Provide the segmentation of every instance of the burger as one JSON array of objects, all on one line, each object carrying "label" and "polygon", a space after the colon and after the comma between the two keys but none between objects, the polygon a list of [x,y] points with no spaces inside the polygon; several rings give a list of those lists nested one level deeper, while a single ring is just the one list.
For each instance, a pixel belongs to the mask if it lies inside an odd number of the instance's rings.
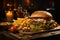
[{"label": "burger", "polygon": [[31,14],[31,18],[37,19],[40,18],[50,20],[53,18],[52,14],[46,11],[36,11]]},{"label": "burger", "polygon": [[58,26],[57,22],[54,20],[53,21],[53,17],[52,14],[46,11],[36,11],[32,13],[30,19],[34,20],[33,21],[33,23],[32,24],[36,25],[36,26],[41,28],[39,29],[45,30],[49,29],[47,30],[52,29]]}]

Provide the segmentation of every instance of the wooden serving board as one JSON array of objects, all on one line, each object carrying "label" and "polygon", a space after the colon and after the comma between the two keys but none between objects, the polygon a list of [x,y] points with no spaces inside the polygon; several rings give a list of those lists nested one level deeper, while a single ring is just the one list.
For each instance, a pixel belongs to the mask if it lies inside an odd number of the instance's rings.
[{"label": "wooden serving board", "polygon": [[0,26],[5,26],[12,25],[12,23],[8,22],[2,22],[1,21]]},{"label": "wooden serving board", "polygon": [[31,35],[41,33],[45,33],[49,32],[56,31],[60,30],[60,26],[59,26],[55,28],[50,30],[45,30],[34,32],[21,32],[19,33]]},{"label": "wooden serving board", "polygon": [[[19,39],[24,39],[24,36],[28,37],[26,38],[34,39],[38,38],[47,37],[51,36],[58,35],[60,34],[60,29],[56,29],[56,30],[49,31],[37,33],[33,34],[35,33],[31,34],[27,35],[28,34],[24,34],[22,37],[19,35],[20,33],[15,34],[8,31],[4,31],[4,33],[3,34],[7,36],[8,35],[10,36],[8,37],[13,37]],[[60,28],[60,27],[59,26],[59,28]],[[27,32],[26,31],[26,33],[27,33]]]}]

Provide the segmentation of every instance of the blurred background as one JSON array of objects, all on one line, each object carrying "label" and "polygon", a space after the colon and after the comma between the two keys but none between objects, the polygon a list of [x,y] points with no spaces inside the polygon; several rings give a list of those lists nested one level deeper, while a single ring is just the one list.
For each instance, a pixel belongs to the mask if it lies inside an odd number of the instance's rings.
[{"label": "blurred background", "polygon": [[[50,12],[53,15],[53,19],[56,20],[59,23],[59,21],[57,17],[57,15],[56,15],[57,13],[55,13],[55,8],[54,8],[54,0],[0,0],[0,21],[6,21],[6,14],[8,11],[12,11],[13,14],[13,19],[16,19],[17,17],[24,17],[27,12],[28,15],[31,15],[33,11],[33,12],[38,10],[44,10]],[[24,13],[25,13],[25,14]],[[24,15],[23,14],[24,14]],[[3,20],[4,19],[4,20]]]}]

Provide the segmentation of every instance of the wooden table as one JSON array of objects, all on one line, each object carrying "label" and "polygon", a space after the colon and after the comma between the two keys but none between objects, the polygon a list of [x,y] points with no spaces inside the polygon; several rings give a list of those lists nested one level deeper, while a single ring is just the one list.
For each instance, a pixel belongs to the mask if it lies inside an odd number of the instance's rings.
[{"label": "wooden table", "polygon": [[52,31],[49,32],[39,33],[31,35],[26,35],[22,37],[13,33],[9,32],[6,31],[2,32],[2,34],[10,38],[13,38],[15,40],[25,39],[25,37],[29,40],[35,39],[38,38],[49,37],[50,36],[59,35],[60,33],[60,29]]}]

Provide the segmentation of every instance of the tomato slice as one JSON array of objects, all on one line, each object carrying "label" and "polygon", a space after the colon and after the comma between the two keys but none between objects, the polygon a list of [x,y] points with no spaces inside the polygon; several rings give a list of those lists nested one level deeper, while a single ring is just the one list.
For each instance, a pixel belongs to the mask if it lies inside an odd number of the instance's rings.
[{"label": "tomato slice", "polygon": [[10,29],[11,32],[16,32],[17,30],[18,29],[14,26],[13,25]]}]

